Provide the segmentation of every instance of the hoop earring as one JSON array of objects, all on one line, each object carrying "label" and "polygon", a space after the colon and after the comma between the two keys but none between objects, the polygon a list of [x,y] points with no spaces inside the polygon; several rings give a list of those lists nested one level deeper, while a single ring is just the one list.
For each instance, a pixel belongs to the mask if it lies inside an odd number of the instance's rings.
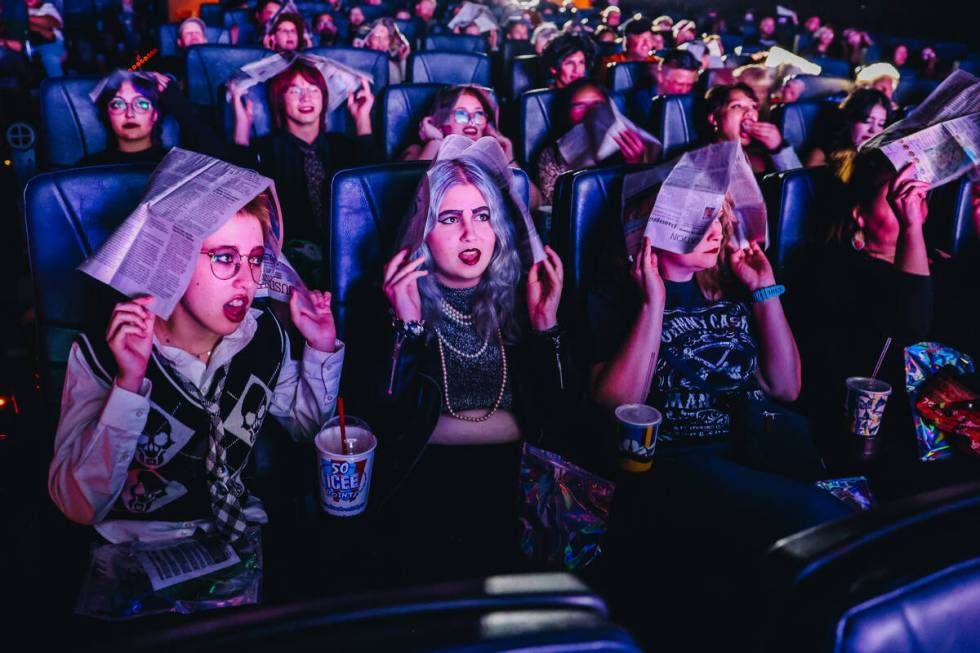
[{"label": "hoop earring", "polygon": [[855,231],[851,238],[851,244],[852,248],[856,251],[861,251],[865,248],[866,244],[864,235],[863,230],[859,230]]}]

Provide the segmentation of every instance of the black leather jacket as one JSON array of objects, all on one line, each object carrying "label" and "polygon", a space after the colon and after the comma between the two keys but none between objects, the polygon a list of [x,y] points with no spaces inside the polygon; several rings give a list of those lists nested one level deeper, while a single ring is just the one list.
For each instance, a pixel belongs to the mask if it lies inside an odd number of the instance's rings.
[{"label": "black leather jacket", "polygon": [[[442,375],[436,341],[427,334],[419,337],[408,337],[391,334],[394,345],[390,366],[385,375],[385,387],[380,389],[381,400],[373,420],[379,439],[377,483],[384,487],[378,490],[386,496],[401,484],[423,452],[444,408],[443,401]],[[540,445],[546,435],[559,430],[562,417],[569,412],[563,409],[566,393],[566,373],[571,371],[562,334],[555,330],[543,333],[529,332],[519,344],[505,346],[513,399],[511,410],[517,420],[524,440]]]}]

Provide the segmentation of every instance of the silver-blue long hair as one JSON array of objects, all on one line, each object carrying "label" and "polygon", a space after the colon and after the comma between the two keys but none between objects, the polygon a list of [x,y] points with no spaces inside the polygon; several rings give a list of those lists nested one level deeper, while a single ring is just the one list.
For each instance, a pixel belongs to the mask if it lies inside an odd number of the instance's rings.
[{"label": "silver-blue long hair", "polygon": [[515,343],[520,335],[520,321],[517,316],[518,288],[521,275],[521,263],[512,222],[502,192],[491,177],[478,165],[464,158],[437,162],[429,172],[429,199],[421,245],[412,254],[412,258],[422,255],[426,260],[425,266],[431,273],[418,281],[423,316],[429,325],[439,327],[443,319],[441,308],[443,294],[431,271],[435,269],[435,262],[425,240],[436,226],[440,207],[449,190],[460,184],[471,184],[477,188],[485,199],[490,215],[490,225],[496,237],[496,241],[490,263],[478,283],[473,309],[474,326],[483,338],[492,338],[498,327],[507,343]]}]

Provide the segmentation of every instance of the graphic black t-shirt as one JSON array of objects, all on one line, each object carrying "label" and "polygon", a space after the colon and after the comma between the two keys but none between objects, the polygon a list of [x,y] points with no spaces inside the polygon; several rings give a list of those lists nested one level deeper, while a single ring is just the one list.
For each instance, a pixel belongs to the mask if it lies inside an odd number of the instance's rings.
[{"label": "graphic black t-shirt", "polygon": [[[648,401],[665,415],[657,438],[662,442],[688,443],[723,438],[730,433],[732,422],[731,407],[735,401],[747,397],[763,398],[755,374],[758,364],[758,348],[752,333],[749,307],[744,303],[727,300],[708,302],[694,279],[688,282],[665,282],[667,294],[660,351]],[[627,295],[621,284],[617,290],[596,292],[590,299],[589,311],[597,347],[595,361],[607,361],[619,350],[628,335],[638,307],[635,293]]]}]

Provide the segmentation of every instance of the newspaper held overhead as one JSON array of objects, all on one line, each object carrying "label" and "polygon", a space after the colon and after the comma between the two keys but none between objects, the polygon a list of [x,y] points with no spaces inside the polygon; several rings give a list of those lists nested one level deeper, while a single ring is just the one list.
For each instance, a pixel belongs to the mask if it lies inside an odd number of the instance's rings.
[{"label": "newspaper held overhead", "polygon": [[[280,259],[283,231],[281,211],[273,181],[257,173],[202,154],[174,148],[155,169],[141,202],[97,251],[79,266],[80,270],[130,297],[151,295],[153,299],[148,308],[167,320],[189,284],[203,240],[216,231],[232,216],[260,193],[269,191],[271,228],[265,243],[268,255]],[[289,272],[279,272],[279,265],[273,265],[263,276],[279,273],[283,280]]]},{"label": "newspaper held overhead", "polygon": [[156,78],[152,75],[148,73],[133,71],[129,71],[120,69],[114,71],[107,76],[100,80],[89,94],[89,98],[93,103],[97,103],[99,97],[107,86],[118,89],[123,82],[127,81],[131,82],[138,79],[148,83],[155,87],[158,83]]},{"label": "newspaper held overhead", "polygon": [[653,247],[682,254],[691,252],[700,242],[727,202],[731,206],[735,223],[733,238],[736,245],[742,248],[753,242],[761,242],[768,246],[768,229],[765,202],[742,147],[737,141],[726,141],[707,146],[684,154],[678,159],[649,170],[625,175],[623,185],[623,226],[628,254],[634,255],[639,251],[643,237],[649,237]]},{"label": "newspaper held overhead", "polygon": [[791,66],[797,69],[800,74],[820,76],[822,67],[798,55],[778,46],[775,46],[770,49],[765,61],[766,68],[778,68],[781,66]]},{"label": "newspaper held overhead", "polygon": [[271,34],[277,21],[282,14],[299,14],[301,13],[292,0],[286,0],[280,7],[278,11],[265,23],[265,35]]},{"label": "newspaper held overhead", "polygon": [[[243,92],[274,77],[288,68],[296,61],[303,61],[317,68],[323,76],[328,89],[327,113],[332,112],[345,103],[350,94],[360,89],[363,78],[370,84],[374,83],[373,76],[354,69],[338,62],[318,55],[294,54],[275,54],[245,65],[231,77]],[[228,102],[232,101],[231,93],[227,91],[226,98]]]},{"label": "newspaper held overhead", "polygon": [[571,169],[575,169],[594,166],[620,151],[615,139],[627,130],[631,130],[641,138],[647,150],[647,160],[654,161],[658,158],[663,147],[658,139],[636,125],[622,114],[613,102],[594,105],[583,121],[575,126],[557,141],[557,147],[563,159]]},{"label": "newspaper held overhead", "polygon": [[452,30],[474,23],[479,27],[481,33],[483,33],[498,29],[498,25],[493,15],[488,7],[478,4],[470,2],[464,2],[460,10],[448,24],[448,28]]},{"label": "newspaper held overhead", "polygon": [[880,134],[863,144],[860,149],[880,149],[898,171],[912,164],[915,179],[925,182],[932,188],[945,184],[967,173],[975,174],[980,162],[980,79],[962,70],[957,70],[948,77],[917,107],[905,118],[891,125]]}]

